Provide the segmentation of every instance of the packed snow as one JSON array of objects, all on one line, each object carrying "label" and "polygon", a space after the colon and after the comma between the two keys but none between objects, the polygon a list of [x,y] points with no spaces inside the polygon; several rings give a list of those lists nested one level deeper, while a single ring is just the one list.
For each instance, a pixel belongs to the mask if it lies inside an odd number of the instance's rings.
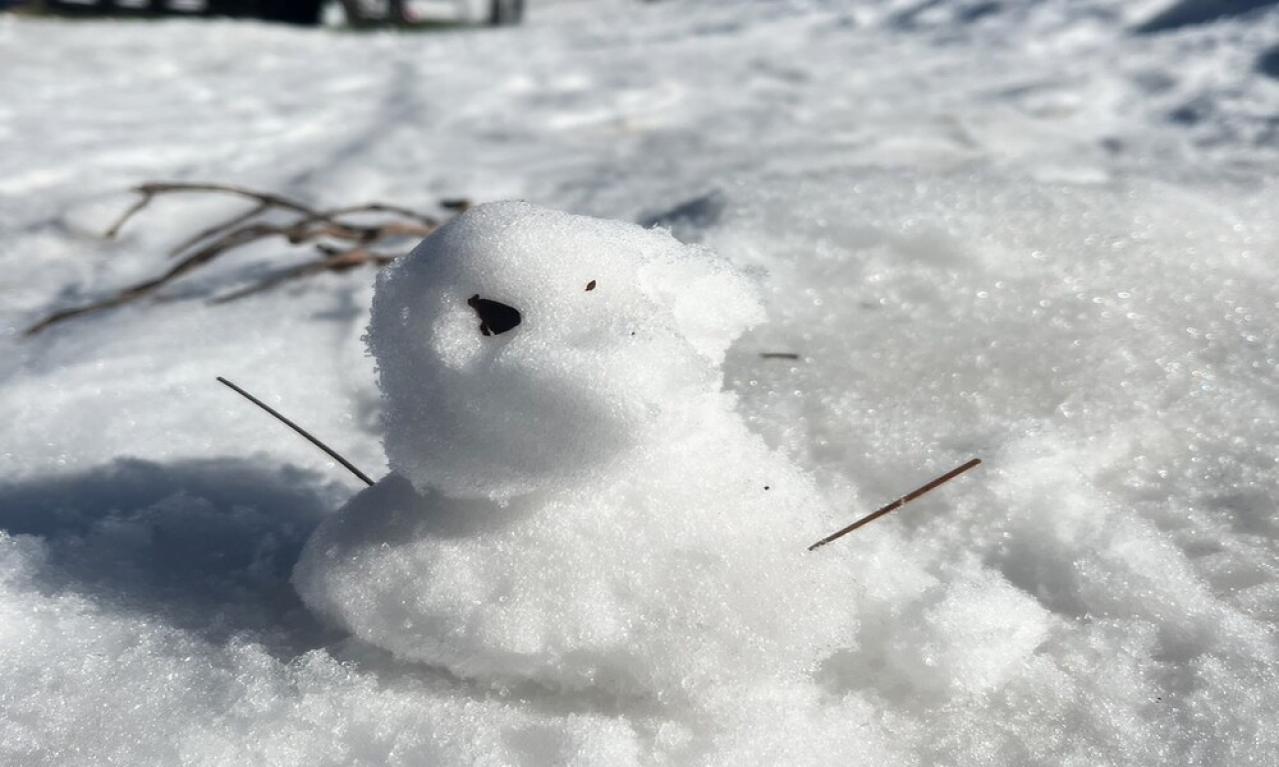
[{"label": "packed snow", "polygon": [[[319,525],[302,556],[293,579],[305,603],[370,644],[480,680],[536,681],[549,688],[602,690],[626,698],[695,701],[729,684],[801,683],[832,652],[853,642],[855,617],[841,589],[852,577],[845,560],[806,557],[805,548],[833,519],[811,479],[747,429],[722,385],[721,364],[727,345],[762,314],[747,279],[700,247],[683,245],[665,231],[559,213],[521,203],[494,203],[469,210],[382,274],[374,297],[369,342],[379,369],[388,459],[394,472]],[[479,330],[475,304],[495,300],[520,312],[518,326]]]},{"label": "packed snow", "polygon": [[[483,205],[460,216],[384,273],[373,301],[369,341],[384,399],[383,425],[388,464],[420,490],[504,500],[515,494],[569,486],[584,472],[631,458],[630,447],[664,445],[696,421],[730,409],[731,397],[723,393],[721,364],[729,344],[764,314],[749,280],[704,249],[683,244],[665,232],[625,223],[574,217],[517,203]],[[514,309],[513,326],[488,328],[484,304]]]},{"label": "packed snow", "polygon": [[[1279,750],[1279,336],[1279,84],[1274,63],[1279,11],[1265,3],[1107,0],[733,3],[562,0],[534,5],[526,27],[422,34],[355,34],[203,19],[145,23],[0,17],[0,274],[0,764],[980,765],[1271,764]],[[443,196],[483,201],[387,270],[328,274],[226,304],[207,299],[305,257],[281,242],[257,244],[143,302],[22,336],[41,317],[159,272],[170,247],[241,204],[196,198],[160,202],[109,242],[97,236],[131,201],[124,189],[147,179],[228,180],[331,206],[381,199],[427,209]],[[871,526],[811,553],[808,543],[975,455],[983,466]],[[314,431],[379,481],[370,488],[216,382],[228,376]]]}]

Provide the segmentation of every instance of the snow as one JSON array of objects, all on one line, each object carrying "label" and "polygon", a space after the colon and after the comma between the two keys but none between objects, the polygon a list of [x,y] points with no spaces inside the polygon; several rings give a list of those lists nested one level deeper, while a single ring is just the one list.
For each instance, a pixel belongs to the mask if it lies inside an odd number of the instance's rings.
[{"label": "snow", "polygon": [[[720,364],[730,343],[763,316],[749,281],[706,250],[681,244],[667,233],[630,224],[576,217],[515,202],[474,207],[422,243],[411,255],[384,272],[373,301],[369,340],[384,401],[382,422],[389,465],[421,490],[505,500],[513,495],[567,485],[598,465],[625,461],[630,447],[664,442],[708,410],[725,410]],[[483,301],[515,309],[518,326],[481,331]]]},{"label": "snow", "polygon": [[[1277,750],[1279,360],[1276,196],[1279,86],[1270,72],[1279,13],[1267,5],[1204,19],[1199,2],[626,3],[567,0],[535,5],[527,27],[420,35],[348,34],[213,20],[147,23],[0,18],[0,274],[0,764],[1269,764]],[[628,430],[645,417],[617,412],[616,433],[639,441],[593,463],[552,437],[506,461],[477,449],[396,448],[388,361],[365,356],[375,280],[369,271],[327,276],[226,305],[203,299],[300,258],[278,243],[261,244],[173,287],[166,298],[20,336],[40,316],[158,272],[167,248],[234,206],[191,199],[158,205],[109,243],[94,237],[130,200],[121,190],[149,178],[232,180],[334,205],[378,198],[429,209],[440,196],[522,200],[570,213],[667,226],[689,249],[659,232],[573,219],[585,239],[649,243],[663,270],[691,259],[751,278],[767,319],[736,313],[697,351],[672,351],[679,334],[638,340],[638,359],[613,346],[579,349],[531,308],[609,297],[616,314],[582,311],[574,328],[607,328],[644,314],[641,283],[578,272],[577,234],[561,233],[569,259],[536,268],[551,256],[514,239],[480,255],[517,268],[483,272],[479,262],[424,265],[451,285],[492,278],[432,310],[459,323],[442,359],[461,360],[481,342],[537,341],[556,354],[518,357],[487,394],[505,406],[517,380],[546,382],[557,353],[611,361],[596,388],[547,383],[539,398],[577,391],[554,411],[568,419],[630,375],[666,407],[667,354],[691,363],[708,404],[666,444]],[[339,467],[212,381],[223,374],[300,421],[374,477],[399,472],[366,491]],[[807,543],[976,454],[984,466],[898,513],[811,554]],[[466,298],[490,293],[523,312],[517,330],[484,339]],[[502,489],[478,489],[495,466],[509,471]],[[412,605],[410,630],[387,607],[399,598]],[[318,569],[327,542],[350,556]],[[1152,19],[1197,16],[1186,24],[1150,31]],[[660,302],[651,319],[662,328],[676,315]],[[713,513],[753,524],[710,526]],[[437,425],[459,411],[417,413]]]},{"label": "snow", "polygon": [[[392,473],[323,521],[307,543],[292,580],[312,610],[374,646],[483,682],[536,682],[547,688],[603,692],[627,699],[683,702],[696,706],[730,688],[803,684],[820,661],[853,641],[856,616],[841,592],[852,575],[841,558],[808,558],[805,547],[836,520],[807,475],[745,428],[732,395],[722,391],[721,365],[727,345],[762,316],[747,278],[703,248],[681,244],[664,231],[507,202],[473,207],[379,276],[368,337],[384,398],[383,423]],[[514,326],[480,324],[479,301],[498,301],[521,318]]]}]

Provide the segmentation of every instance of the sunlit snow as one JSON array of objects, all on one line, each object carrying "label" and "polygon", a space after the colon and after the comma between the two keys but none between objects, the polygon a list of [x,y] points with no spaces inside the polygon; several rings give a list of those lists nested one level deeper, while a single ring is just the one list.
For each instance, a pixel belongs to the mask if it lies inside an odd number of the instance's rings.
[{"label": "sunlit snow", "polygon": [[[215,20],[145,22],[0,19],[0,764],[931,765],[1272,764],[1279,749],[1279,188],[1279,10],[1258,2],[1051,0],[1043,2],[559,2],[535,3],[523,28],[408,34],[302,30]],[[478,208],[376,282],[372,270],[324,275],[224,305],[208,298],[302,257],[278,241],[233,254],[148,301],[22,335],[40,317],[158,273],[169,248],[239,204],[196,198],[163,200],[109,242],[96,236],[130,203],[127,187],[149,179],[229,181],[281,192],[324,206],[380,199],[429,210],[442,197],[531,202]],[[975,455],[983,467],[859,532],[809,554],[806,544]],[[308,427],[381,482],[371,489],[213,380],[229,377]],[[483,337],[471,295],[519,309],[517,329]]]}]

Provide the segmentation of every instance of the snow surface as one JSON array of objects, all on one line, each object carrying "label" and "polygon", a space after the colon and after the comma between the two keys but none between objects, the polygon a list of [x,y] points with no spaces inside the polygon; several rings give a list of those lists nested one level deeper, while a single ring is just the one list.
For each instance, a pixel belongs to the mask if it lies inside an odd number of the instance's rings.
[{"label": "snow surface", "polygon": [[[369,341],[384,399],[383,428],[390,467],[425,492],[436,488],[451,496],[505,500],[515,495],[569,485],[600,466],[607,468],[630,457],[629,448],[664,442],[709,412],[731,409],[731,399],[723,394],[721,364],[729,344],[764,316],[749,279],[703,248],[684,245],[665,232],[627,223],[571,216],[521,203],[494,203],[469,210],[384,273],[373,302]],[[516,309],[522,321],[513,329],[490,332],[472,303],[494,302]],[[607,481],[593,474],[597,486]]]},{"label": "snow surface", "polygon": [[[293,576],[299,593],[313,610],[374,645],[478,681],[537,682],[546,687],[697,704],[740,687],[806,683],[816,665],[854,641],[855,614],[841,591],[853,576],[842,558],[807,556],[805,547],[835,523],[811,478],[745,428],[733,395],[722,391],[721,363],[727,347],[761,312],[747,278],[702,248],[682,244],[663,231],[508,202],[477,206],[448,224],[380,276],[374,299],[368,342],[378,365],[391,474],[322,522],[307,544]],[[479,328],[470,295],[519,309],[519,325]]]},{"label": "snow surface", "polygon": [[[348,34],[216,21],[140,23],[0,19],[0,274],[0,454],[0,764],[1271,764],[1279,750],[1279,554],[1275,481],[1279,451],[1278,85],[1272,65],[1279,12],[1245,2],[1213,21],[1193,2],[654,3],[564,1],[537,5],[526,28],[424,35]],[[574,658],[555,676],[557,625],[529,643],[538,673],[502,681],[403,658],[333,627],[305,607],[288,580],[306,542],[359,488],[346,473],[211,380],[224,374],[286,411],[378,477],[386,464],[377,373],[363,350],[374,276],[337,274],[226,305],[203,299],[301,257],[271,243],[230,258],[152,302],[69,323],[29,340],[20,331],[46,313],[155,273],[167,248],[235,204],[208,200],[168,201],[106,243],[94,236],[129,202],[126,186],[150,178],[235,180],[331,205],[380,198],[427,208],[440,196],[526,200],[566,211],[663,226],[758,277],[767,317],[729,347],[721,369],[745,429],[808,477],[835,527],[976,454],[985,466],[906,510],[812,554],[777,548],[798,570],[772,582],[744,584],[707,615],[732,615],[748,590],[764,594],[751,617],[802,653],[839,627],[802,615],[792,636],[775,630],[808,597],[789,586],[834,568],[852,635],[811,667],[746,668],[721,659],[729,626],[716,621],[664,666],[654,654],[679,637],[655,633],[636,648],[644,673],[723,673],[691,695],[661,695],[674,681],[651,676],[651,695],[581,680],[597,660]],[[579,584],[614,577],[651,546],[584,519],[612,547],[585,561],[546,564]],[[749,530],[709,543],[700,536],[686,567],[774,567],[735,560]],[[641,584],[682,597],[716,590],[679,573],[643,570]],[[678,470],[713,477],[741,457],[706,453]],[[503,560],[474,559],[480,571],[553,551],[506,548]],[[481,660],[503,634],[474,633]],[[461,527],[476,552],[495,532]],[[556,584],[520,596],[556,605]],[[480,617],[501,612],[487,603],[459,606]],[[529,536],[547,541],[553,528],[530,523]],[[587,619],[578,602],[559,602],[566,615]]]}]

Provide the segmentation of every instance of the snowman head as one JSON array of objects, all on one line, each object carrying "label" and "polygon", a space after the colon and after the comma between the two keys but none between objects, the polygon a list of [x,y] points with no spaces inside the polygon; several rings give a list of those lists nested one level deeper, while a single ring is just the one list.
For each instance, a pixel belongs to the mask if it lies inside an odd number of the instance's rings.
[{"label": "snowman head", "polygon": [[720,364],[731,341],[763,316],[749,279],[705,249],[682,244],[663,231],[572,215],[510,201],[479,206],[452,220],[379,276],[367,341],[376,360],[384,404],[385,447],[391,467],[422,491],[431,488],[452,496],[502,499],[575,480],[600,463],[618,459],[635,446],[661,439],[721,388]]}]

